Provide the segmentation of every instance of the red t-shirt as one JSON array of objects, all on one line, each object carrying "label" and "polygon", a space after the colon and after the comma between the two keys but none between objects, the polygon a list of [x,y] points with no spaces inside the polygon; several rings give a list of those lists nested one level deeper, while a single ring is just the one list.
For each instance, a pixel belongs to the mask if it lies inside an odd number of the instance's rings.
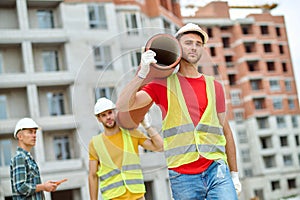
[{"label": "red t-shirt", "polygon": [[[189,113],[194,124],[196,126],[200,120],[207,106],[206,85],[204,76],[197,78],[188,78],[178,75],[179,80],[183,94]],[[156,79],[142,88],[146,92],[149,94],[152,99],[160,108],[162,112],[162,118],[164,119],[168,110],[167,89],[167,84],[166,79]],[[171,169],[177,172],[184,174],[195,174],[200,173],[206,170],[213,161],[214,160],[209,160],[201,156],[199,159],[191,163],[190,163]],[[222,86],[218,81],[214,81],[216,97],[216,109],[218,113],[225,112],[225,101],[224,92]]]}]

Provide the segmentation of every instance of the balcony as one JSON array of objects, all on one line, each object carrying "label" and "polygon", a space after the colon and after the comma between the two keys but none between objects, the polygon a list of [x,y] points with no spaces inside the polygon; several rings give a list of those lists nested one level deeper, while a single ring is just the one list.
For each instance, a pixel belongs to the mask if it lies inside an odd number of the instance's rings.
[{"label": "balcony", "polygon": [[1,34],[0,41],[1,44],[9,44],[20,43],[23,41],[30,41],[36,43],[41,42],[45,43],[60,42],[65,42],[67,41],[67,37],[65,31],[61,29],[50,29],[44,30],[46,29],[26,30],[13,30],[3,29],[5,30],[1,30]]},{"label": "balcony", "polygon": [[74,75],[70,72],[39,72],[41,73],[37,73],[31,74],[29,75],[24,73],[20,74],[5,74],[1,75],[0,84],[0,88],[9,88],[26,87],[29,83],[31,84],[35,84],[39,86],[45,86],[50,85],[48,86],[61,85],[68,85],[74,82]]},{"label": "balcony", "polygon": [[[58,6],[62,1],[63,3],[63,0],[27,0],[27,2],[28,6],[33,7],[54,7]],[[8,1],[10,0],[6,0]]]}]

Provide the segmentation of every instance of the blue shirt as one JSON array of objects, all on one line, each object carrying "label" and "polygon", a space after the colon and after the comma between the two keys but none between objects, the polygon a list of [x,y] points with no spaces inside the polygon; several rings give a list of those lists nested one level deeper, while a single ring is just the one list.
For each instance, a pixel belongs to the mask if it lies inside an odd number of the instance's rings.
[{"label": "blue shirt", "polygon": [[13,195],[13,200],[40,200],[44,199],[44,195],[42,191],[38,192],[36,192],[36,186],[37,184],[41,184],[41,179],[39,169],[37,164],[30,154],[30,153],[19,147],[18,146],[15,156],[11,159],[10,168],[11,184]]}]

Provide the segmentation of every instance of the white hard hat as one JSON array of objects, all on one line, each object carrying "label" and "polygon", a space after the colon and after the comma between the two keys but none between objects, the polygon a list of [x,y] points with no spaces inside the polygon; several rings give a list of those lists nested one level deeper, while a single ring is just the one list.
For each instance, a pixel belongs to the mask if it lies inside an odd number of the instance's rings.
[{"label": "white hard hat", "polygon": [[206,32],[200,28],[201,27],[193,23],[189,23],[179,29],[175,35],[176,38],[179,34],[182,34],[188,32],[194,32],[199,33],[203,40],[203,43],[206,44],[209,38]]},{"label": "white hard hat", "polygon": [[38,129],[38,126],[35,121],[34,121],[30,118],[22,118],[24,119],[20,119],[17,123],[15,127],[14,136],[16,139],[17,137],[17,135],[18,131],[19,131],[26,128],[34,128]]},{"label": "white hard hat", "polygon": [[100,98],[99,98],[96,103],[94,107],[94,114],[96,115],[103,112],[108,110],[115,109],[116,107],[114,103],[110,100],[104,97]]}]

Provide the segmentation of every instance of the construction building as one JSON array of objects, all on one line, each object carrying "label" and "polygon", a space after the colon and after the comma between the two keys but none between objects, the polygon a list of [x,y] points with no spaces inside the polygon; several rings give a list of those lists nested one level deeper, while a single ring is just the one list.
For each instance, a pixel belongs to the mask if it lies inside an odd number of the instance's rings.
[{"label": "construction building", "polygon": [[[156,33],[167,33],[174,34],[184,23],[193,22],[201,25],[209,35],[210,39],[206,47],[208,53],[212,59],[209,66],[199,64],[199,70],[216,76],[225,85],[229,119],[235,136],[238,153],[238,163],[243,189],[240,199],[248,200],[255,197],[266,200],[300,194],[300,111],[284,20],[283,16],[273,16],[269,13],[250,15],[245,19],[231,20],[228,11],[230,7],[224,2],[213,2],[199,9],[195,16],[182,18],[179,0],[0,0],[0,200],[11,200],[9,162],[17,147],[17,141],[12,137],[16,122],[22,117],[32,117],[41,127],[38,133],[36,146],[31,153],[39,165],[43,181],[69,178],[53,193],[45,193],[48,200],[84,200],[89,198],[88,189],[88,144],[91,138],[102,130],[93,114],[93,107],[97,98],[105,96],[115,101],[123,85],[134,75],[140,59],[142,46]],[[171,200],[167,170],[163,153],[146,152],[141,148],[141,158],[147,192],[146,200]],[[151,110],[156,128],[160,131],[160,114],[155,105]]]},{"label": "construction building", "polygon": [[[39,132],[36,146],[32,153],[39,165],[43,181],[68,178],[67,182],[58,187],[58,191],[50,194],[46,192],[46,198],[54,200],[81,200],[88,199],[88,144],[93,135],[98,134],[101,130],[93,113],[93,107],[97,98],[104,96],[115,100],[116,85],[127,72],[134,74],[140,58],[141,48],[154,33],[170,31],[175,32],[182,24],[179,5],[177,1],[158,1],[148,0],[144,1],[122,0],[107,1],[99,0],[92,1],[84,0],[1,0],[0,5],[0,166],[0,199],[11,199],[9,163],[16,149],[17,143],[12,134],[17,120],[24,117],[32,117],[42,128]],[[147,199],[169,199],[170,193],[165,162],[163,158],[163,153],[144,153],[142,149],[142,162],[147,190]]]}]

